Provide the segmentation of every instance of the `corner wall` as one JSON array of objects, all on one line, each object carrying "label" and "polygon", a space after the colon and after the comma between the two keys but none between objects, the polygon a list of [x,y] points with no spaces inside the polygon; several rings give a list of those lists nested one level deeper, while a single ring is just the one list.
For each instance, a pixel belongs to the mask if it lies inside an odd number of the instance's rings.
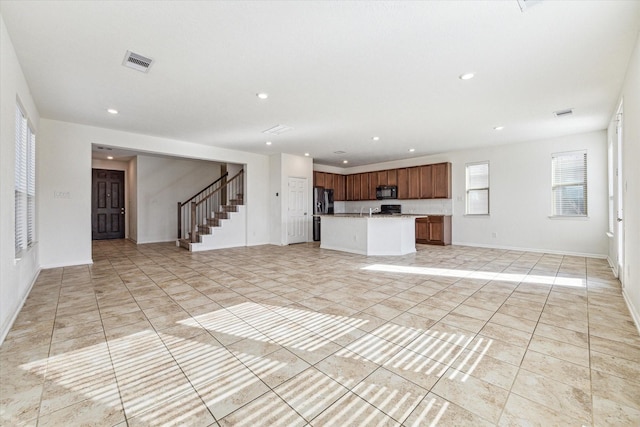
[{"label": "corner wall", "polygon": [[288,245],[288,239],[287,227],[288,217],[288,177],[307,178],[307,192],[308,196],[307,203],[308,208],[307,223],[307,241],[312,241],[313,187],[313,162],[312,158],[282,153],[270,155],[270,182],[269,191],[271,226],[271,244],[278,245]]},{"label": "corner wall", "polygon": [[[41,163],[40,150],[42,143],[40,135],[40,118],[1,14],[0,16],[0,190],[0,343],[2,343],[21,308],[39,271],[38,243],[29,248],[19,261],[15,259],[14,231],[15,227],[14,184],[15,160],[15,128],[16,102],[19,101],[36,135],[36,170]],[[36,172],[36,186],[38,190],[36,204],[36,213],[40,212],[41,208],[39,201],[41,177]],[[41,227],[36,217],[36,242],[41,240]]]},{"label": "corner wall", "polygon": [[[452,199],[443,205],[428,205],[434,201],[398,200],[403,206],[403,212],[434,213],[439,209],[446,214],[452,205],[452,238],[454,244],[590,256],[603,258],[607,256],[607,220],[608,216],[607,171],[607,136],[605,130],[557,138],[477,149],[451,152],[435,155],[345,169],[340,172],[347,174],[444,162],[452,162]],[[586,149],[588,153],[588,218],[572,219],[551,219],[551,153]],[[465,163],[489,160],[490,166],[490,216],[465,216]],[[345,202],[344,210],[362,205],[366,208],[380,205],[380,201],[371,203]]]},{"label": "corner wall", "polygon": [[630,61],[621,94],[624,103],[623,136],[623,171],[624,193],[623,205],[624,233],[624,270],[621,275],[624,286],[623,291],[630,308],[638,329],[640,332],[640,174],[640,169],[637,164],[640,157],[640,37],[639,35]]},{"label": "corner wall", "polygon": [[140,155],[137,158],[137,213],[136,217],[137,229],[137,235],[135,241],[140,244],[147,243],[175,241],[177,237],[177,203],[182,202],[194,195],[220,177],[220,164],[208,161],[192,160]]},{"label": "corner wall", "polygon": [[[268,207],[269,159],[265,156],[181,141],[52,120],[42,119],[40,125],[41,143],[47,149],[41,154],[42,165],[38,172],[41,176],[42,194],[48,196],[43,198],[39,216],[42,233],[40,253],[42,267],[91,263],[91,228],[90,221],[91,199],[91,143],[136,151],[189,159],[246,164],[247,246],[267,244],[269,240]],[[143,220],[139,201],[137,206],[130,204],[131,223],[137,218],[138,227]],[[72,197],[59,204],[59,199],[52,200],[54,189],[69,191]],[[131,226],[130,237],[137,240],[144,237],[141,230]],[[140,165],[132,164],[131,181],[140,176]],[[140,199],[141,187],[130,190],[131,197]]]}]

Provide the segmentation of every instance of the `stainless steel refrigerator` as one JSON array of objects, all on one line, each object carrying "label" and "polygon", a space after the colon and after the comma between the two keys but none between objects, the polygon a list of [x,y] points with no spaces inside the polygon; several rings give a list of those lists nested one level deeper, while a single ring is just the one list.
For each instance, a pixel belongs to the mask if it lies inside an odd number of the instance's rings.
[{"label": "stainless steel refrigerator", "polygon": [[317,215],[329,214],[333,214],[334,210],[333,189],[326,189],[322,187],[314,187],[314,206],[313,229],[313,241],[321,241],[321,217]]}]

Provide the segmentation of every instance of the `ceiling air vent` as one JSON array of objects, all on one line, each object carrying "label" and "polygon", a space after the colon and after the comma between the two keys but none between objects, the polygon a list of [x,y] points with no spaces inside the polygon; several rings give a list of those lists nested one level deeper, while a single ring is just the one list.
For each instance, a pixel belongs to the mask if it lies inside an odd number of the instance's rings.
[{"label": "ceiling air vent", "polygon": [[153,60],[149,58],[143,56],[132,52],[127,50],[122,65],[129,68],[146,73],[152,64]]},{"label": "ceiling air vent", "polygon": [[553,114],[557,117],[564,117],[569,116],[573,114],[573,110],[571,109],[567,109],[563,110],[559,110],[554,112]]},{"label": "ceiling air vent", "polygon": [[519,6],[522,13],[524,13],[525,12],[527,8],[531,8],[533,6],[542,2],[542,0],[516,0]]},{"label": "ceiling air vent", "polygon": [[262,131],[264,133],[274,135],[278,135],[282,134],[291,130],[293,130],[293,128],[285,125],[278,125],[269,129]]}]

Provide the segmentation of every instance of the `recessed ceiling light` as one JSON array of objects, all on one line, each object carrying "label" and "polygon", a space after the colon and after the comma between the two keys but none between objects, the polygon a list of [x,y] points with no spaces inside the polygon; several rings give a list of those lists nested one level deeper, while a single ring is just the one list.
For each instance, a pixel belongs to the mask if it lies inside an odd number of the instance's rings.
[{"label": "recessed ceiling light", "polygon": [[304,153],[304,157],[305,156],[307,157],[311,155],[308,153]]},{"label": "recessed ceiling light", "polygon": [[497,131],[500,131],[504,129],[504,126],[495,126],[493,129]]},{"label": "recessed ceiling light", "polygon": [[107,156],[107,159],[112,160],[113,158],[113,156]]},{"label": "recessed ceiling light", "polygon": [[257,93],[256,95],[259,99],[263,99],[263,100],[268,98],[269,95],[266,93]]},{"label": "recessed ceiling light", "polygon": [[338,151],[334,151],[334,154],[346,154],[346,152],[344,151],[340,151],[340,150]]},{"label": "recessed ceiling light", "polygon": [[464,80],[468,80],[474,78],[474,73],[469,72],[469,73],[460,74],[459,79]]},{"label": "recessed ceiling light", "polygon": [[118,110],[112,108],[108,108],[110,109],[107,109],[107,112],[114,115],[118,114]]},{"label": "recessed ceiling light", "polygon": [[343,160],[343,164],[347,164],[348,162],[348,160]]},{"label": "recessed ceiling light", "polygon": [[411,152],[415,152],[415,148],[411,148],[407,151]]},{"label": "recessed ceiling light", "polygon": [[271,141],[267,141],[266,144],[267,145],[272,145],[272,142]]},{"label": "recessed ceiling light", "polygon": [[379,138],[381,137],[376,136],[372,137],[373,142],[374,141],[377,141],[381,139]]}]

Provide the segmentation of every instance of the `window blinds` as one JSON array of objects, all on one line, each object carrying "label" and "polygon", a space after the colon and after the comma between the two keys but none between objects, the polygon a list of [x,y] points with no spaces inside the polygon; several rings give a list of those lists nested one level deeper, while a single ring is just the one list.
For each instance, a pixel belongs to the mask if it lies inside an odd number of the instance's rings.
[{"label": "window blinds", "polygon": [[466,164],[466,186],[467,192],[466,215],[489,215],[489,162],[480,162],[482,163]]},{"label": "window blinds", "polygon": [[16,109],[15,138],[15,171],[14,176],[15,198],[15,249],[16,257],[35,241],[35,196],[36,192],[35,185],[35,136],[29,126],[27,119],[18,105]]},{"label": "window blinds", "polygon": [[578,151],[576,152],[558,153],[552,154],[552,216],[587,216],[587,155],[586,151]]}]

